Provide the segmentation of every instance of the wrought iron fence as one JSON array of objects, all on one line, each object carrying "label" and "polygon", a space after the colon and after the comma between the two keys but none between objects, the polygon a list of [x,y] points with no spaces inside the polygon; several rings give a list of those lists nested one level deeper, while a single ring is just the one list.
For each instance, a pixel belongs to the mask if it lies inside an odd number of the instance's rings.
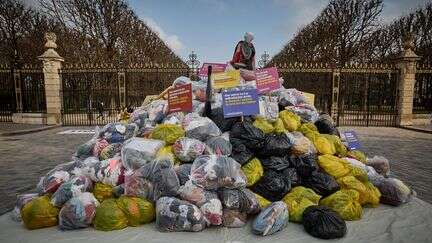
[{"label": "wrought iron fence", "polygon": [[22,110],[18,110],[19,112],[28,113],[45,113],[46,111],[45,85],[44,80],[44,75],[42,69],[24,69],[18,70],[21,83]]},{"label": "wrought iron fence", "polygon": [[12,115],[16,110],[16,102],[14,84],[12,70],[6,68],[4,69],[0,69],[0,122],[12,122]]},{"label": "wrought iron fence", "polygon": [[432,113],[432,66],[429,64],[419,64],[417,67],[413,101],[413,113]]}]

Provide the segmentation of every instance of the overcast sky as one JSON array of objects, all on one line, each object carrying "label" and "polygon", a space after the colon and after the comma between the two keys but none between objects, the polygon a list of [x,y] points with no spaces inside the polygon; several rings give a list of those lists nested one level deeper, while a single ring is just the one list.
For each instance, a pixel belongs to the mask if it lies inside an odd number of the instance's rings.
[{"label": "overcast sky", "polygon": [[[191,51],[195,51],[198,55],[201,62],[226,62],[231,58],[234,46],[242,37],[247,30],[255,34],[255,45],[257,52],[257,59],[265,50],[271,55],[276,54],[295,34],[300,27],[312,21],[328,2],[328,0],[129,0],[130,5],[141,19],[157,32],[164,41],[178,54],[185,60]],[[388,22],[397,17],[409,12],[411,8],[424,5],[429,0],[384,0],[384,9],[381,18],[383,22]],[[37,0],[24,0],[30,3]]]}]

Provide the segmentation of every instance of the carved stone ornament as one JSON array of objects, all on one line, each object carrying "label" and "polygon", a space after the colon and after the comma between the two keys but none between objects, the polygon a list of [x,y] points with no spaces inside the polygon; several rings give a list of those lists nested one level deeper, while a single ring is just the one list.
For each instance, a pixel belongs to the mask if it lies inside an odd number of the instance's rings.
[{"label": "carved stone ornament", "polygon": [[63,61],[63,60],[55,50],[55,48],[57,48],[56,40],[57,38],[54,32],[48,32],[46,33],[45,34],[45,39],[46,41],[45,46],[47,49],[40,57],[39,55],[39,59],[45,61],[50,60]]},{"label": "carved stone ornament", "polygon": [[405,50],[409,50],[409,49],[413,50],[415,47],[414,42],[414,38],[412,33],[408,33],[404,39],[403,45],[403,49]]}]

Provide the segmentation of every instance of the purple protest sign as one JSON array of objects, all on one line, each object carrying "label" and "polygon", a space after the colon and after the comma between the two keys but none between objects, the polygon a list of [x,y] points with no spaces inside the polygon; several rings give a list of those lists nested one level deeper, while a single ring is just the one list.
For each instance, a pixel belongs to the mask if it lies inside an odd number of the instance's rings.
[{"label": "purple protest sign", "polygon": [[257,89],[260,94],[265,93],[267,93],[280,88],[280,84],[279,79],[277,68],[273,67],[271,68],[266,68],[258,70],[255,71],[256,79],[256,83]]},{"label": "purple protest sign", "polygon": [[236,117],[243,116],[248,116],[258,114],[259,112],[258,93],[256,89],[246,89],[248,90],[234,91],[226,91],[222,92],[222,101],[224,118]]},{"label": "purple protest sign", "polygon": [[227,66],[227,64],[219,63],[203,63],[203,64],[199,71],[198,75],[201,76],[207,76],[207,74],[208,66],[212,66],[212,73],[215,73],[224,72]]}]

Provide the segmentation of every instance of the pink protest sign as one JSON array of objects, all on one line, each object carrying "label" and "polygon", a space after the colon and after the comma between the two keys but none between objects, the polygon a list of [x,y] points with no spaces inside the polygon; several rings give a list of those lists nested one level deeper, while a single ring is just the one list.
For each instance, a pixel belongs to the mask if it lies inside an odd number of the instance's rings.
[{"label": "pink protest sign", "polygon": [[272,68],[268,68],[260,69],[255,71],[256,79],[256,83],[257,89],[260,94],[265,93],[267,93],[280,88],[279,78],[277,68],[273,67]]},{"label": "pink protest sign", "polygon": [[219,63],[203,63],[203,65],[199,71],[199,76],[207,76],[207,74],[208,66],[212,66],[212,73],[215,73],[224,72],[227,66],[227,64]]}]

